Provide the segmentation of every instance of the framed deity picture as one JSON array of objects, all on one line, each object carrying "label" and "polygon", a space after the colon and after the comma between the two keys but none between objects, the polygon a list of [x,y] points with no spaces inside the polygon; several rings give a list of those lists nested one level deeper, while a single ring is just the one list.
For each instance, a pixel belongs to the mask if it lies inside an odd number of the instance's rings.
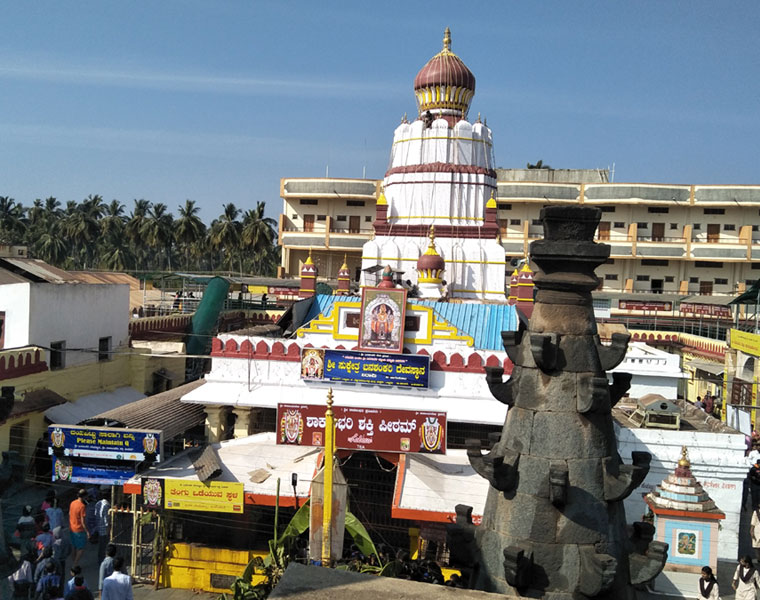
[{"label": "framed deity picture", "polygon": [[359,325],[359,335],[358,346],[359,350],[398,353],[403,352],[406,299],[406,289],[378,288],[363,288],[362,293],[361,317]]}]

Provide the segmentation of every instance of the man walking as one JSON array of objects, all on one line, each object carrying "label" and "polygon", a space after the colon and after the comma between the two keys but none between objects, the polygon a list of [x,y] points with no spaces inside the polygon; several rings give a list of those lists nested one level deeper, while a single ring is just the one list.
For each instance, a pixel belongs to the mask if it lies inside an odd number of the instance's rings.
[{"label": "man walking", "polygon": [[108,490],[102,490],[100,499],[95,506],[95,515],[97,524],[98,538],[98,563],[102,562],[106,554],[106,548],[110,541],[109,537],[110,533],[110,510],[111,506],[108,497],[109,493]]},{"label": "man walking", "polygon": [[124,558],[120,556],[114,559],[114,570],[112,574],[104,580],[101,600],[133,600],[132,586],[130,576],[124,573]]},{"label": "man walking", "polygon": [[108,544],[106,551],[106,555],[104,559],[100,564],[99,571],[99,575],[98,590],[102,592],[105,579],[109,577],[113,573],[114,567],[114,562],[116,554],[116,547],[112,544]]},{"label": "man walking", "polygon": [[74,557],[73,566],[78,565],[84,553],[89,535],[86,522],[86,504],[87,492],[83,489],[79,489],[78,496],[70,505],[69,510],[70,537],[74,549]]}]

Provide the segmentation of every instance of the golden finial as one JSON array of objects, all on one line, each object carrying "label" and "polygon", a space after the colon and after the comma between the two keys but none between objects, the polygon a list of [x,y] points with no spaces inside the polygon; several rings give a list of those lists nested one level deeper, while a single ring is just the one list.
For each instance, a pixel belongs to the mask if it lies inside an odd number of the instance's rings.
[{"label": "golden finial", "polygon": [[405,124],[406,123],[408,123],[408,119],[406,111],[404,114],[401,122]]},{"label": "golden finial", "polygon": [[686,446],[682,446],[681,457],[679,461],[678,462],[678,466],[681,467],[690,467],[690,462],[688,456],[688,451]]},{"label": "golden finial", "polygon": [[346,270],[348,269],[347,260],[347,254],[344,253],[344,259],[343,263],[341,267],[341,270]]},{"label": "golden finial", "polygon": [[327,414],[332,415],[333,398],[333,391],[331,386],[328,390],[327,399],[327,409],[326,416],[329,415]]},{"label": "golden finial", "polygon": [[309,254],[304,264],[307,265],[312,265],[314,264],[312,260],[312,249],[310,246],[309,250]]},{"label": "golden finial", "polygon": [[481,113],[479,112],[478,114],[477,123],[481,123]]},{"label": "golden finial", "polygon": [[435,236],[435,231],[434,224],[431,224],[430,228],[429,229],[429,237],[431,244],[434,244]]},{"label": "golden finial", "polygon": [[497,205],[493,190],[492,189],[491,194],[491,195],[489,199],[486,204],[486,208],[493,209],[497,208]]},{"label": "golden finial", "polygon": [[444,33],[443,46],[443,51],[446,52],[450,52],[451,50],[451,34],[450,30],[447,26]]},{"label": "golden finial", "polygon": [[434,225],[431,224],[429,231],[429,245],[424,255],[438,255],[435,244],[435,230]]}]

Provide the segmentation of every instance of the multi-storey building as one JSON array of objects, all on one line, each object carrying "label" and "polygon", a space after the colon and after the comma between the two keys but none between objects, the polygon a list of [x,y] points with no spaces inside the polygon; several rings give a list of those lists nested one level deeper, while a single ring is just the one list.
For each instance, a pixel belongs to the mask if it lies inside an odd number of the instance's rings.
[{"label": "multi-storey building", "polygon": [[302,178],[282,178],[280,192],[283,201],[283,211],[279,219],[279,243],[282,247],[282,269],[286,275],[298,276],[302,265],[311,251],[313,261],[326,277],[335,279],[345,259],[354,280],[358,281],[361,267],[362,246],[371,238],[380,183],[376,180],[366,180],[327,178],[306,179]]},{"label": "multi-storey building", "polygon": [[[543,169],[497,170],[497,205],[501,240],[508,258],[519,259],[527,255],[530,242],[543,236],[538,214],[543,206],[564,203],[580,203],[597,206],[603,211],[597,239],[611,245],[611,259],[598,270],[603,290],[611,292],[728,295],[743,291],[748,283],[757,280],[760,272],[760,185],[678,185],[651,183],[608,183],[606,171],[558,171]],[[321,274],[334,279],[346,255],[353,277],[358,280],[362,244],[370,239],[380,182],[375,180],[307,179],[282,179],[283,214],[280,219],[280,241],[283,246],[283,266],[286,274],[296,276],[311,247]]]}]

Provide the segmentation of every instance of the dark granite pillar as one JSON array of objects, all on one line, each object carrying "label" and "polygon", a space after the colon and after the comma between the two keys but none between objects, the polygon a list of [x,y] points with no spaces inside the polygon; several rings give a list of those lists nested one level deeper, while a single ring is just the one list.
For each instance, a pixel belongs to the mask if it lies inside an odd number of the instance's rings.
[{"label": "dark granite pillar", "polygon": [[599,343],[590,292],[600,283],[593,271],[609,257],[609,246],[592,241],[601,214],[598,209],[579,206],[554,206],[541,210],[545,238],[531,244],[531,257],[540,270],[533,279],[537,290],[534,310],[527,327],[503,334],[504,346],[515,366],[510,380],[504,383],[502,368],[487,368],[487,379],[494,397],[510,406],[502,433],[489,452],[483,456],[477,442],[467,446],[472,465],[491,483],[481,526],[471,526],[466,508],[459,506],[457,524],[450,527],[449,538],[453,558],[471,569],[471,587],[488,591],[559,600],[590,598],[623,600],[634,599],[633,586],[651,580],[664,566],[668,545],[651,541],[651,526],[637,523],[630,536],[622,502],[641,482],[648,471],[650,455],[646,453],[634,453],[632,465],[623,465],[618,455],[610,410],[630,385],[630,375],[617,375],[610,385],[605,373],[623,360],[630,335],[614,334],[611,346]]}]

